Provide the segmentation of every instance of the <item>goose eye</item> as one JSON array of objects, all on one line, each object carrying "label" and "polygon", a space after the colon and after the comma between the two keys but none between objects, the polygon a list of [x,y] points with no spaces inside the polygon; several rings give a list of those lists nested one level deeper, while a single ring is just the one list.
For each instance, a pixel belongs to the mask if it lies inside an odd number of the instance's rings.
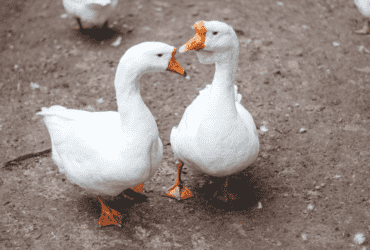
[{"label": "goose eye", "polygon": [[157,54],[158,57],[162,57],[164,55],[162,54]]},{"label": "goose eye", "polygon": [[214,35],[217,35],[219,33],[215,31],[216,32],[211,33]]}]

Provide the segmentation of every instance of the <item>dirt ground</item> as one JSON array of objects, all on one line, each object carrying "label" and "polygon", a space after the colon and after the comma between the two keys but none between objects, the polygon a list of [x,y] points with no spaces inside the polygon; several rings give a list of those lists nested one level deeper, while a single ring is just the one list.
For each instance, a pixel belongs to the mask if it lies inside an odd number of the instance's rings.
[{"label": "dirt ground", "polygon": [[[268,249],[369,249],[370,227],[369,167],[370,145],[370,81],[368,73],[357,70],[369,65],[369,36],[356,35],[353,31],[361,28],[366,20],[359,12],[351,0],[284,0],[280,2],[268,0],[150,1],[136,0],[120,1],[111,18],[111,29],[102,34],[81,34],[75,20],[60,17],[64,12],[62,1],[40,0],[3,0],[1,8],[0,116],[0,249]],[[120,58],[129,47],[144,41],[161,41],[179,47],[193,36],[192,24],[199,20],[220,20],[232,25],[239,36],[240,46],[239,66],[236,82],[243,97],[242,103],[254,118],[259,131],[261,149],[257,161],[248,169],[230,178],[230,190],[237,194],[239,200],[224,203],[217,195],[225,178],[211,178],[185,168],[182,177],[187,187],[193,191],[195,197],[181,202],[162,196],[162,192],[174,183],[176,169],[169,141],[171,128],[178,124],[185,109],[205,85],[211,83],[215,65],[201,65],[193,52],[175,55],[178,61],[188,73],[190,80],[168,72],[146,75],[141,78],[141,92],[144,100],[156,119],[164,147],[164,157],[160,168],[154,177],[144,185],[145,196],[132,201],[120,195],[107,204],[125,215],[123,228],[110,226],[99,229],[100,204],[95,196],[72,184],[61,175],[48,154],[19,161],[4,167],[4,163],[20,156],[50,148],[50,139],[41,117],[35,115],[41,108],[57,104],[70,108],[100,111],[117,110],[113,85],[115,70]],[[354,237],[361,232],[367,240],[361,245],[355,244]],[[110,45],[120,36],[122,40],[119,46]]]}]

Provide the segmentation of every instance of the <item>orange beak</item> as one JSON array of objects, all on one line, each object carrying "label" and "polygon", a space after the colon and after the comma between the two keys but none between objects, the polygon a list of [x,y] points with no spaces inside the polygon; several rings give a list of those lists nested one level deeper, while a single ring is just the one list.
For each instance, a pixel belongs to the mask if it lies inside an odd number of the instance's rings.
[{"label": "orange beak", "polygon": [[198,21],[196,22],[195,22],[194,26],[196,33],[196,35],[185,44],[185,47],[184,52],[190,50],[194,50],[203,49],[205,46],[205,41],[206,37],[205,37],[207,30],[205,26],[204,25],[203,21]]},{"label": "orange beak", "polygon": [[167,70],[171,71],[175,73],[177,73],[181,75],[186,76],[186,72],[184,70],[176,60],[174,56],[175,56],[176,52],[176,48],[175,48],[172,54],[172,56],[169,62],[169,64]]}]

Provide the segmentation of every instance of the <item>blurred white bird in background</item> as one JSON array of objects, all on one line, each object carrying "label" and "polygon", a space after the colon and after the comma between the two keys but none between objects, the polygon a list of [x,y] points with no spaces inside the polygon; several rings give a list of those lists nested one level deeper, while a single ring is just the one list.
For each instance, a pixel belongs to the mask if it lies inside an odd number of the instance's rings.
[{"label": "blurred white bird in background", "polygon": [[[361,13],[363,15],[369,18],[370,18],[370,0],[354,0],[355,3],[358,9]],[[367,22],[364,27],[360,30],[355,31],[355,33],[364,34],[369,33],[369,29],[370,25],[369,20],[368,18]]]},{"label": "blurred white bird in background", "polygon": [[63,4],[66,11],[69,15],[74,16],[77,20],[81,29],[86,28],[86,29],[107,27],[107,21],[117,4],[119,0],[63,0]]}]

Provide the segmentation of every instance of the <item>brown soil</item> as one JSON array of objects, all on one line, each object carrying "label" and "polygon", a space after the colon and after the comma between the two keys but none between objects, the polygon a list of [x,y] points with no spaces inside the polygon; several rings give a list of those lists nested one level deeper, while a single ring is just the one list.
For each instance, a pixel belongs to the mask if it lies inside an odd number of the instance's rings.
[{"label": "brown soil", "polygon": [[[187,70],[190,80],[168,72],[146,75],[141,80],[141,92],[144,100],[156,118],[164,147],[163,163],[156,175],[144,185],[145,199],[137,198],[133,201],[120,196],[107,203],[125,216],[122,228],[110,226],[99,229],[100,203],[95,196],[72,184],[61,175],[48,154],[19,161],[0,169],[0,249],[302,249],[367,249],[368,239],[360,247],[352,240],[358,232],[369,238],[370,228],[369,198],[370,114],[370,82],[368,74],[354,70],[365,67],[370,61],[365,49],[358,51],[361,45],[368,46],[370,37],[352,34],[354,30],[360,29],[365,22],[352,1],[343,0],[309,1],[298,0],[270,1],[249,0],[229,1],[148,1],[138,0],[120,1],[112,18],[113,28],[102,35],[81,34],[75,21],[59,17],[64,13],[62,1],[40,0],[4,0],[1,7],[0,116],[0,160],[2,164],[20,156],[50,148],[50,138],[41,118],[35,115],[41,108],[57,104],[70,108],[103,111],[117,109],[113,84],[115,69],[121,56],[129,47],[144,41],[161,41],[179,47],[195,34],[191,27],[197,20],[220,20],[232,25],[237,32],[240,42],[239,70],[236,83],[243,97],[242,103],[253,116],[259,129],[264,124],[268,132],[259,132],[261,148],[259,157],[253,166],[229,180],[230,190],[238,195],[238,200],[226,203],[217,198],[223,179],[200,175],[185,167],[182,177],[187,187],[193,191],[195,197],[181,202],[162,196],[162,192],[173,184],[176,176],[176,168],[169,142],[171,128],[178,124],[185,109],[205,85],[211,83],[215,66],[199,64],[194,52],[176,55],[178,62]],[[122,36],[122,42],[117,48],[110,45],[118,36]],[[30,88],[31,82],[40,85],[35,89]]]}]

